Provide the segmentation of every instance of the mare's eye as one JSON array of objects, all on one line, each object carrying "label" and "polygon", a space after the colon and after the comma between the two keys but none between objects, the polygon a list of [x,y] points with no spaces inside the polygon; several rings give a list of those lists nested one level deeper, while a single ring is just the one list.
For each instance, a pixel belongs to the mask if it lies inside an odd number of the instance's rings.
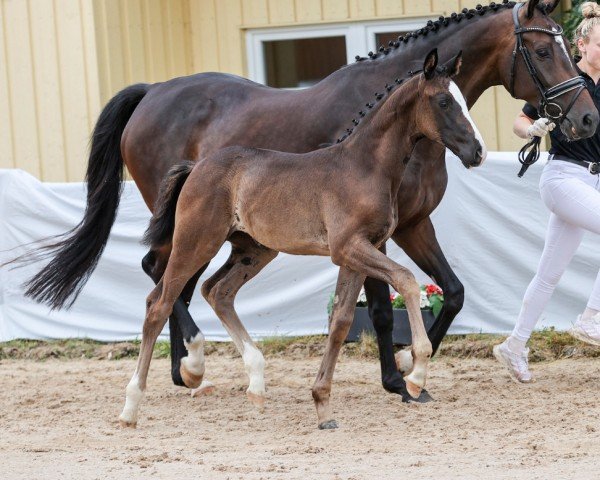
[{"label": "mare's eye", "polygon": [[550,54],[549,50],[544,48],[545,49],[540,49],[536,50],[536,54],[540,57],[544,58],[545,57],[549,57],[550,55]]},{"label": "mare's eye", "polygon": [[439,102],[439,106],[444,110],[448,109],[449,105],[449,102],[447,100],[443,100]]}]

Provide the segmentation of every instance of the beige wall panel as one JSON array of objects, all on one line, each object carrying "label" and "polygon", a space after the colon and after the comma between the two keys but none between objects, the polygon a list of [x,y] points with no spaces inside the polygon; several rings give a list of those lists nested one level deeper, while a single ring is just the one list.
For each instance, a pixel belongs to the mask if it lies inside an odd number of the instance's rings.
[{"label": "beige wall panel", "polygon": [[269,15],[268,0],[242,0],[242,8],[243,26],[263,26],[269,24]]},{"label": "beige wall panel", "polygon": [[186,75],[190,73],[189,50],[189,40],[186,36],[186,30],[185,26],[186,20],[184,17],[184,6],[182,0],[168,1],[169,22],[167,25],[167,29],[169,41],[169,45],[168,54],[171,60],[170,78]]},{"label": "beige wall panel", "polygon": [[85,79],[85,62],[82,45],[83,41],[81,27],[81,13],[78,2],[61,2],[60,13],[56,15],[56,23],[58,38],[58,46],[63,109],[65,146],[65,151],[67,162],[67,181],[80,181],[84,178],[87,165],[87,148],[90,132],[88,128],[87,101],[87,95]]},{"label": "beige wall panel", "polygon": [[439,13],[448,16],[454,12],[458,12],[461,8],[459,0],[432,0],[432,12]]},{"label": "beige wall panel", "polygon": [[62,114],[62,101],[59,68],[59,61],[57,53],[57,36],[55,28],[53,3],[28,0],[30,8],[31,33],[35,87],[34,92],[37,108],[37,122],[36,129],[41,147],[39,152],[40,170],[40,178],[46,181],[63,181],[67,180],[64,135],[64,128]]},{"label": "beige wall panel", "polygon": [[296,21],[300,23],[321,22],[323,17],[321,0],[295,0]]},{"label": "beige wall panel", "polygon": [[349,0],[350,16],[352,19],[371,18],[376,15],[375,4],[375,0]]},{"label": "beige wall panel", "polygon": [[127,84],[147,81],[147,73],[145,47],[144,31],[141,0],[128,0],[125,2],[121,2],[121,14],[123,21],[121,26],[124,48],[126,79]]},{"label": "beige wall panel", "polygon": [[289,24],[295,22],[295,7],[294,0],[268,0],[269,23],[274,24]]},{"label": "beige wall panel", "polygon": [[0,156],[0,168],[13,168],[16,166],[13,151],[13,141],[12,137],[13,129],[11,114],[10,95],[8,77],[8,70],[6,67],[8,64],[6,48],[6,36],[4,12],[4,2],[0,2],[0,65],[5,67],[0,69],[0,152],[3,152]]},{"label": "beige wall panel", "polygon": [[151,59],[150,69],[147,73],[149,82],[155,82],[166,79],[169,76],[166,74],[167,68],[165,46],[165,40],[163,30],[163,12],[161,0],[144,0],[143,8],[144,22],[145,40],[147,44],[146,56],[147,60]]},{"label": "beige wall panel", "polygon": [[376,0],[376,12],[377,16],[381,16],[385,17],[390,16],[400,16],[404,14],[403,2],[398,0]]},{"label": "beige wall panel", "polygon": [[324,21],[339,21],[348,20],[350,16],[347,0],[322,0],[322,15]]},{"label": "beige wall panel", "polygon": [[216,4],[218,50],[220,71],[240,75],[244,75],[244,59],[245,55],[243,41],[243,33],[240,27],[242,23],[242,15],[241,6],[239,0],[219,0]]},{"label": "beige wall panel", "polygon": [[498,150],[498,140],[496,122],[496,103],[495,94],[493,89],[487,89],[470,110],[472,118],[480,131],[489,151],[494,151]]},{"label": "beige wall panel", "polygon": [[91,0],[79,0],[82,17],[82,27],[83,48],[85,63],[85,77],[87,98],[88,131],[92,131],[96,120],[100,112],[100,89],[97,50],[95,34],[94,15],[94,10]]},{"label": "beige wall panel", "polygon": [[190,4],[192,55],[193,72],[214,71],[219,71],[220,67],[219,62],[219,42],[217,32],[217,25],[215,4],[213,0],[190,0]]},{"label": "beige wall panel", "polygon": [[512,128],[514,120],[523,107],[524,103],[522,100],[518,100],[511,97],[504,87],[494,87],[494,92],[496,100],[496,104],[497,110],[496,117],[498,141],[499,145],[498,149],[504,151],[518,151],[526,142],[518,137],[514,134]]},{"label": "beige wall panel", "polygon": [[100,87],[100,94],[103,104],[110,96],[113,91],[111,83],[111,60],[115,53],[109,51],[108,34],[106,27],[107,22],[105,5],[103,1],[93,0],[93,9],[96,50],[98,61],[98,75]]},{"label": "beige wall panel", "polygon": [[[103,0],[106,17],[106,26],[107,38],[106,36],[108,58],[110,69],[111,96],[115,92],[127,84],[126,67],[127,60],[126,53],[126,45],[124,42],[122,25],[123,19],[121,15],[120,0]],[[61,11],[67,6],[62,5]]]},{"label": "beige wall panel", "polygon": [[426,16],[431,14],[432,8],[430,0],[404,0],[404,13],[407,15],[421,15]]},{"label": "beige wall panel", "polygon": [[40,177],[39,150],[39,144],[36,129],[37,122],[34,89],[34,75],[31,55],[32,51],[30,41],[30,29],[28,11],[28,2],[20,0],[6,0],[4,4],[4,23],[6,38],[7,68],[11,110],[11,120],[13,135],[14,165]]}]

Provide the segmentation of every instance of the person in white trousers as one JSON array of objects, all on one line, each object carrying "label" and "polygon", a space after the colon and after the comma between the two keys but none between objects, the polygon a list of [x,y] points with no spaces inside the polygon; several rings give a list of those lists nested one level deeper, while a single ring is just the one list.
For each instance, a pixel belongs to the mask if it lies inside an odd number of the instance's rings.
[{"label": "person in white trousers", "polygon": [[[502,343],[494,347],[494,355],[507,369],[513,379],[523,384],[534,381],[528,366],[528,350],[526,344],[540,316],[548,302],[558,282],[574,255],[586,231],[600,235],[600,132],[599,128],[591,138],[570,142],[548,118],[540,117],[535,107],[527,103],[514,122],[514,132],[521,138],[542,137],[550,133],[551,145],[549,160],[542,173],[539,184],[542,200],[551,213],[543,251],[536,274],[526,290],[519,315],[512,334]],[[577,28],[574,40],[581,55],[575,58],[577,67],[597,107],[600,106],[600,6],[595,2],[587,2],[582,5],[583,20]],[[574,337],[591,344],[600,345],[600,271],[595,282],[585,310],[575,320],[570,332]]]}]

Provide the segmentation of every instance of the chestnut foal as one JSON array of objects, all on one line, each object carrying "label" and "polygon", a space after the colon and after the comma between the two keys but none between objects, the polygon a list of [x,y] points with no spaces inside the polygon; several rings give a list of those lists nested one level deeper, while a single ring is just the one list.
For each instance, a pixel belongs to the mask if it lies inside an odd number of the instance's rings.
[{"label": "chestnut foal", "polygon": [[[351,324],[355,303],[366,275],[392,285],[406,300],[412,334],[413,370],[406,378],[409,393],[416,398],[425,384],[428,361],[432,351],[419,308],[419,287],[411,272],[390,259],[378,249],[394,232],[398,217],[397,193],[408,161],[417,141],[424,137],[444,145],[454,152],[467,167],[480,165],[485,155],[485,148],[480,135],[469,116],[464,98],[450,77],[458,72],[461,61],[460,53],[443,69],[437,69],[437,50],[432,50],[425,59],[423,72],[400,85],[363,120],[352,135],[334,146],[304,154],[297,154],[230,146],[194,163],[188,162],[175,166],[163,183],[155,212],[145,238],[153,249],[171,249],[169,261],[163,277],[148,297],[139,364],[126,390],[126,405],[119,419],[124,426],[136,426],[139,403],[143,395],[154,343],[188,280],[215,256],[225,241],[232,243],[231,256],[223,267],[202,285],[202,293],[224,325],[241,354],[249,376],[248,396],[253,403],[263,406],[265,397],[264,360],[234,310],[234,300],[238,290],[281,252],[292,254],[329,256],[340,267],[328,345],[312,391],[317,411],[319,428],[337,428],[329,401],[334,368],[340,348]],[[203,337],[199,334],[186,344],[189,355],[182,360],[181,373],[190,383],[199,385],[204,374]]]}]

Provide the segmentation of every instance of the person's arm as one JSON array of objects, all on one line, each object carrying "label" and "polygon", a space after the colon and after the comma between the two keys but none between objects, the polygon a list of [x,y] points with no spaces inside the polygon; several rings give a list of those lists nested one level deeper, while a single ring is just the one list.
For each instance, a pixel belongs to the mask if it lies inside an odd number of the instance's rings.
[{"label": "person's arm", "polygon": [[522,139],[531,139],[535,136],[542,137],[554,129],[555,125],[548,119],[543,117],[536,120],[534,120],[521,111],[515,119],[513,126],[513,132]]}]

